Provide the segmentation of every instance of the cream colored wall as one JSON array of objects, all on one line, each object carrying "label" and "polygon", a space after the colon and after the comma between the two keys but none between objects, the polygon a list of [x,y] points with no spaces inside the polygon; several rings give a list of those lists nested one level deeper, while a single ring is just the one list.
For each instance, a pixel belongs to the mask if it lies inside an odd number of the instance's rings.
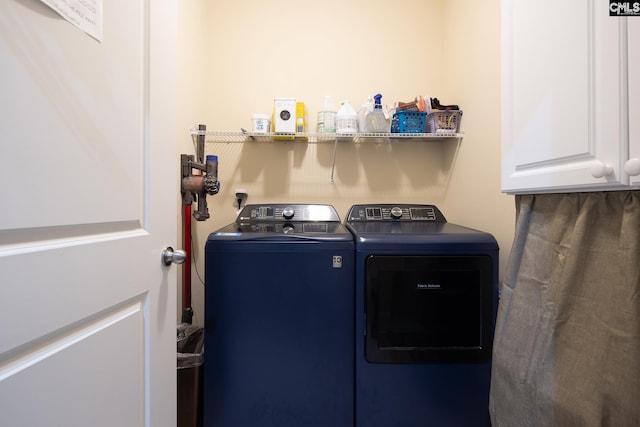
[{"label": "cream colored wall", "polygon": [[453,168],[448,188],[444,199],[440,204],[449,221],[465,225],[492,233],[498,241],[500,248],[500,279],[505,272],[512,243],[515,223],[515,213],[514,196],[500,193],[501,163],[501,115],[500,42],[500,0],[483,1],[463,0],[447,0],[444,17],[445,27],[449,29],[446,33],[443,44],[449,46],[445,51],[443,62],[447,69],[446,92],[464,111],[462,123],[465,135]]},{"label": "cream colored wall", "polygon": [[209,233],[235,220],[234,189],[248,189],[249,203],[292,202],[333,204],[343,218],[353,203],[432,203],[438,205],[450,221],[493,233],[500,243],[502,273],[510,250],[514,218],[513,197],[500,194],[500,130],[499,111],[500,79],[499,0],[476,2],[472,0],[405,0],[399,3],[376,0],[327,0],[319,4],[294,1],[238,3],[226,0],[193,0],[179,4],[178,128],[181,153],[194,153],[189,129],[205,123],[208,130],[230,130],[251,129],[251,113],[270,113],[274,97],[293,97],[308,104],[311,129],[325,94],[337,101],[347,99],[358,108],[369,94],[383,93],[383,102],[410,101],[418,94],[438,97],[443,103],[459,103],[465,114],[461,124],[466,136],[459,145],[454,141],[442,143],[338,144],[334,184],[330,180],[334,144],[274,143],[206,143],[206,153],[219,155],[220,194],[208,198],[211,220],[194,224],[194,245],[193,304],[196,324],[203,321],[203,286],[197,276],[204,277],[204,244]]}]

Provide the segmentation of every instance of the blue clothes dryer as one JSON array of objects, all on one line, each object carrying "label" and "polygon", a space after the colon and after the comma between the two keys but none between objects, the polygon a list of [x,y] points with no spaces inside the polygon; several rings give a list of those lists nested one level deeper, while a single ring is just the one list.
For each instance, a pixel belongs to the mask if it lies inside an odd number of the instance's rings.
[{"label": "blue clothes dryer", "polygon": [[487,233],[448,223],[438,208],[432,205],[353,205],[346,219],[346,227],[355,235],[356,253],[356,331],[355,425],[359,427],[458,427],[489,426],[488,406],[493,335],[497,305],[498,246],[494,237]]},{"label": "blue clothes dryer", "polygon": [[246,205],[235,222],[209,235],[205,248],[205,310],[204,417],[206,426],[223,427],[281,427],[285,426],[328,427],[353,427],[354,395],[354,284],[355,254],[353,237],[343,226],[335,209],[327,205]]}]

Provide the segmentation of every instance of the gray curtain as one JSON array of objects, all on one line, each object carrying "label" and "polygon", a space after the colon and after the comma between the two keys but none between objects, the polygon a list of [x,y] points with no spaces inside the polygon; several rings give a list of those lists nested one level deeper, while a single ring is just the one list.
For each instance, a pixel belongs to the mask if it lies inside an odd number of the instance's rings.
[{"label": "gray curtain", "polygon": [[493,427],[536,426],[640,426],[640,191],[616,191],[611,192],[532,195],[516,196],[516,232],[506,276],[502,283],[494,345],[490,405]]}]

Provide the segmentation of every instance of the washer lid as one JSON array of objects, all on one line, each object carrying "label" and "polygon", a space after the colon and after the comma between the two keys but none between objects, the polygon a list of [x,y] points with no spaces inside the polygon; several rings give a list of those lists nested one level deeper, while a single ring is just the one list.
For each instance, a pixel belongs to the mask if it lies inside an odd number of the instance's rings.
[{"label": "washer lid", "polygon": [[264,224],[250,225],[239,226],[235,224],[231,224],[216,231],[210,234],[208,238],[208,244],[213,241],[258,242],[263,242],[314,243],[323,242],[323,247],[327,249],[331,248],[325,245],[332,242],[342,245],[348,243],[352,248],[354,244],[353,236],[342,224],[338,223],[327,224],[326,228],[320,229],[315,227],[311,229],[307,228],[308,223],[297,223],[293,224],[274,224],[272,228],[268,227],[264,227]]},{"label": "washer lid", "polygon": [[351,233],[341,224],[340,219],[334,207],[330,205],[310,204],[274,204],[262,205],[254,204],[245,206],[237,217],[235,223],[230,224],[210,234],[209,239],[247,241],[245,240],[262,241],[354,241]]}]

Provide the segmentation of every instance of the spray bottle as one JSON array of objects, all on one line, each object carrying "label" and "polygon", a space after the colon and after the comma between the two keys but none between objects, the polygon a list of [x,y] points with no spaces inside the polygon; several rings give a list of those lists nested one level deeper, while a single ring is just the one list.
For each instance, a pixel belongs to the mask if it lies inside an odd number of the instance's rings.
[{"label": "spray bottle", "polygon": [[368,132],[378,133],[382,133],[389,132],[390,124],[386,118],[382,108],[381,100],[382,96],[381,94],[377,94],[373,97],[375,102],[373,111],[372,111],[366,115],[366,126]]}]

